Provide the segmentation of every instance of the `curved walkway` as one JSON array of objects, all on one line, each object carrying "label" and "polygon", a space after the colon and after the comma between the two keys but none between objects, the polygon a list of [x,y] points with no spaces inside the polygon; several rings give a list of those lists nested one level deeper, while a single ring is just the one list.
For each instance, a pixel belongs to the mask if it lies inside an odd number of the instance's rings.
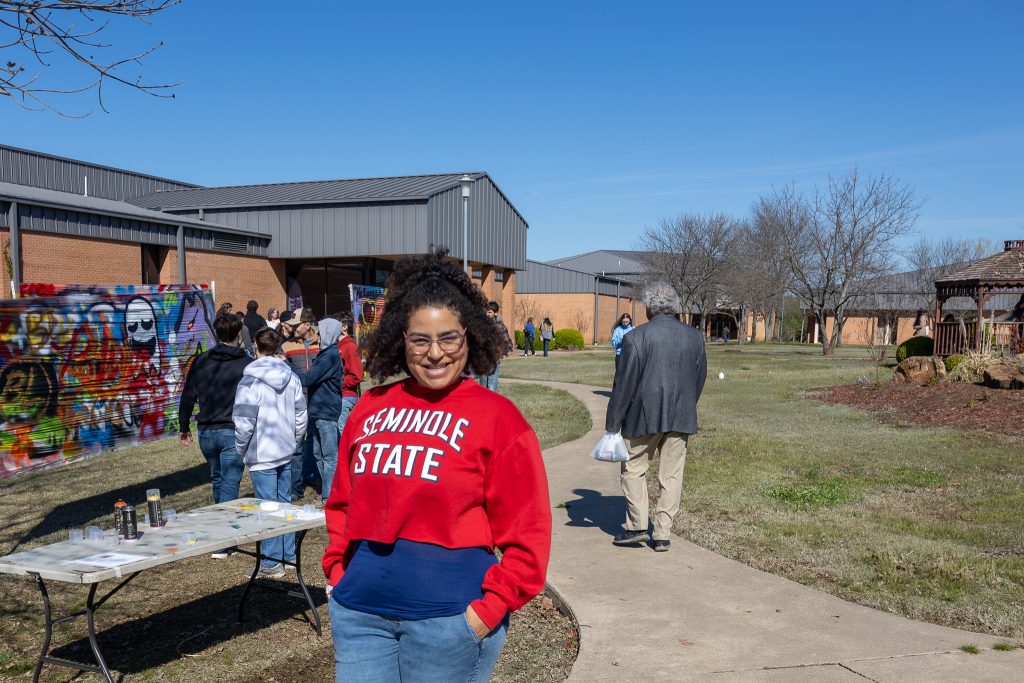
[{"label": "curved walkway", "polygon": [[[582,400],[591,412],[594,428],[582,438],[544,451],[553,508],[553,550],[547,581],[574,613],[580,627],[580,650],[569,681],[622,681],[795,682],[904,683],[945,681],[1004,682],[1024,680],[1024,650],[1009,652],[992,651],[990,646],[1004,639],[918,622],[850,603],[820,591],[751,568],[674,537],[670,553],[656,553],[647,548],[621,548],[611,545],[611,536],[620,531],[625,509],[615,464],[592,461],[587,455],[602,434],[608,391],[600,387],[529,381],[565,390]],[[967,643],[979,646],[982,654],[972,655],[958,650]]]}]

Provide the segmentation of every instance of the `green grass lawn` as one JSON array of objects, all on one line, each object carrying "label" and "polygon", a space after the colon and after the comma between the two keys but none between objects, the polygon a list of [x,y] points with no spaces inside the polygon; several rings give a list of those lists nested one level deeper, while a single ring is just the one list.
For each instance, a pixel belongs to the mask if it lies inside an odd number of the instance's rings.
[{"label": "green grass lawn", "polygon": [[[145,572],[96,613],[100,639],[109,663],[127,681],[145,680],[263,682],[271,672],[275,681],[333,680],[333,652],[329,630],[319,639],[302,618],[299,603],[271,593],[257,591],[248,601],[246,625],[237,623],[238,598],[252,568],[251,559],[238,555],[225,560],[194,558]],[[172,438],[50,470],[0,480],[0,556],[65,539],[69,528],[95,524],[110,528],[113,503],[119,498],[143,502],[146,488],[159,487],[166,507],[180,511],[211,504],[208,467],[197,446],[182,447]],[[513,617],[506,646],[495,673],[495,681],[563,680],[572,664],[576,646],[573,624],[536,600]],[[42,640],[41,599],[31,580],[0,575],[0,681],[22,680],[34,665]],[[576,438],[590,430],[590,416],[583,404],[565,392],[541,386],[507,384],[501,390],[515,402],[536,430],[543,448]],[[303,546],[304,576],[319,601],[320,618],[327,621],[320,561],[327,539],[325,530],[309,533]],[[56,627],[55,644],[72,643],[60,656],[91,662],[83,621]],[[85,590],[49,581],[50,595],[60,613],[84,607]],[[42,680],[68,680],[75,672],[47,665]],[[241,496],[252,495],[247,474],[242,481]],[[100,680],[96,674],[83,674],[81,681]],[[307,489],[305,502],[314,502],[314,491]]]},{"label": "green grass lawn", "polygon": [[[875,367],[862,348],[842,348],[835,357],[823,358],[818,348],[771,345],[745,346],[741,353],[733,346],[709,346],[709,378],[699,408],[702,433],[692,439],[676,533],[714,551],[857,602],[931,622],[1024,639],[1024,440],[949,429],[884,423],[856,410],[803,397],[806,389],[889,377],[892,369]],[[513,358],[502,365],[503,376],[527,379],[557,379],[609,387],[613,376],[611,355],[563,353],[547,359]]]}]

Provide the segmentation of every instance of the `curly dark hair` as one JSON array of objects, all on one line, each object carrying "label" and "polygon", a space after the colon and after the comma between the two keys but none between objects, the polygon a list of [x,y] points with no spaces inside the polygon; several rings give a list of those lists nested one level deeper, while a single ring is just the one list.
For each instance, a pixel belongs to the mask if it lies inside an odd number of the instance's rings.
[{"label": "curly dark hair", "polygon": [[507,341],[497,325],[485,314],[486,298],[458,265],[446,259],[448,249],[443,247],[432,248],[423,256],[403,258],[397,262],[386,285],[387,291],[384,312],[375,331],[366,341],[367,357],[366,370],[371,377],[381,380],[409,370],[406,362],[404,336],[411,313],[425,307],[445,308],[455,313],[466,330],[468,349],[467,365],[477,374],[490,374],[507,350]]}]

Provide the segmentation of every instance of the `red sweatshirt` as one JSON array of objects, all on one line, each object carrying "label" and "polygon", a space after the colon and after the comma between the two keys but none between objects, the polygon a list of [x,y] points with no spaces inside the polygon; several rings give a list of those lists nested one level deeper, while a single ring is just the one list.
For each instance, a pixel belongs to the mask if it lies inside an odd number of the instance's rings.
[{"label": "red sweatshirt", "polygon": [[325,508],[329,541],[322,563],[329,585],[336,585],[343,575],[357,539],[390,543],[400,538],[449,548],[496,547],[504,553],[500,562],[487,571],[482,586],[483,598],[471,603],[476,614],[493,630],[509,612],[520,608],[543,589],[551,544],[551,514],[545,470],[536,434],[511,401],[468,378],[445,390],[430,390],[410,379],[369,390],[354,407],[340,441],[337,470]]},{"label": "red sweatshirt", "polygon": [[361,358],[355,340],[347,335],[340,338],[338,345],[343,364],[342,397],[357,397],[359,386],[363,379],[363,370]]}]

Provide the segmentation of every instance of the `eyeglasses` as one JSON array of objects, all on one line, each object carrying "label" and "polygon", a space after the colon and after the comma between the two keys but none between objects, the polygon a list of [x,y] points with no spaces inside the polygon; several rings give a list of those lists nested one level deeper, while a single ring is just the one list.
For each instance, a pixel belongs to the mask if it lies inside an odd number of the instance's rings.
[{"label": "eyeglasses", "polygon": [[409,349],[414,355],[421,356],[427,354],[434,343],[436,343],[441,351],[446,354],[456,353],[462,349],[466,338],[465,329],[461,332],[449,332],[436,339],[424,335],[404,333],[405,343]]}]

